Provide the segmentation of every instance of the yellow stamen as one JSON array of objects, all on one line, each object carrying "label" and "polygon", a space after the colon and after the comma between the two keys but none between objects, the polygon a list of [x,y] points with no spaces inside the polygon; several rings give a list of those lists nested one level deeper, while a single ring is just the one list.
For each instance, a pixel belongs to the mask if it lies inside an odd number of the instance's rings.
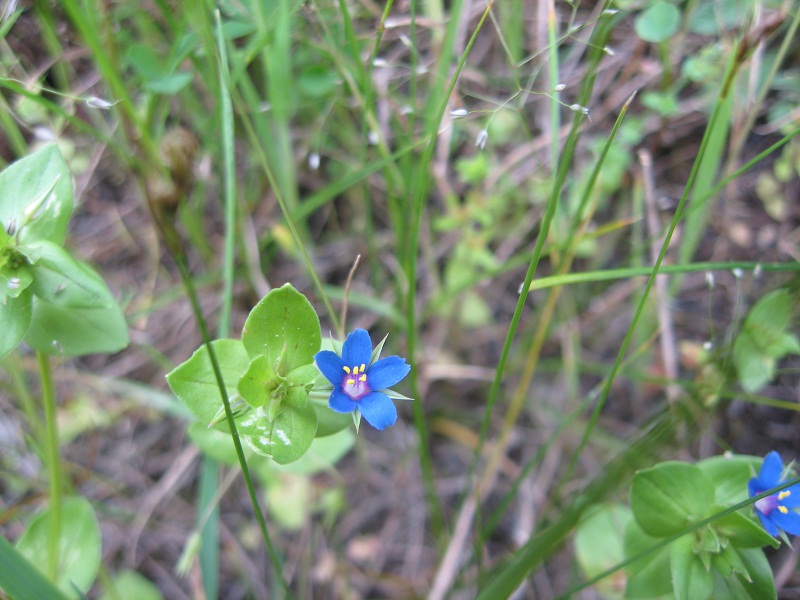
[{"label": "yellow stamen", "polygon": [[787,514],[788,513],[788,509],[784,506],[777,506],[778,510],[783,514]]},{"label": "yellow stamen", "polygon": [[355,383],[355,379],[351,378],[350,377],[347,381],[347,385],[354,385]]},{"label": "yellow stamen", "polygon": [[351,369],[347,366],[344,366],[343,368],[345,372],[349,373],[347,374],[351,373]]},{"label": "yellow stamen", "polygon": [[365,365],[363,364],[361,364],[360,371],[363,373],[365,370]]},{"label": "yellow stamen", "polygon": [[778,499],[779,501],[783,500],[791,495],[791,492],[787,490],[783,490],[785,491],[781,491],[778,495]]},{"label": "yellow stamen", "polygon": [[358,365],[353,368],[353,375],[358,375],[359,371]]},{"label": "yellow stamen", "polygon": [[363,381],[362,382],[366,381],[367,377],[365,374],[363,374],[359,377],[359,381]]}]

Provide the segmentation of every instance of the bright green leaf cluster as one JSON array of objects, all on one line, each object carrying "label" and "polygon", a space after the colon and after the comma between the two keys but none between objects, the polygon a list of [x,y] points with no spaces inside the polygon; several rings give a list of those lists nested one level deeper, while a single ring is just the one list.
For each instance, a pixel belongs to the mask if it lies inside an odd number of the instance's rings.
[{"label": "bright green leaf cluster", "polygon": [[[685,535],[679,535],[692,525],[717,514],[746,497],[747,481],[753,472],[754,460],[744,457],[718,457],[695,464],[671,461],[637,472],[632,483],[630,502],[633,518],[625,529],[624,545],[626,557],[643,556],[629,567],[625,596],[631,598],[643,598],[672,593],[676,599],[698,600],[727,597],[748,598],[775,598],[776,594],[771,570],[761,547],[768,545],[777,546],[777,541],[752,519],[740,512],[731,513]],[[665,538],[678,537],[653,553],[644,553]]]},{"label": "bright green leaf cluster", "polygon": [[[349,415],[337,415],[309,395],[320,373],[314,364],[314,355],[321,347],[321,334],[318,316],[306,298],[288,284],[270,292],[251,311],[244,325],[241,340],[224,339],[211,342],[219,364],[239,434],[252,450],[281,464],[295,462],[308,451],[315,437],[333,434],[345,428],[350,420]],[[167,381],[174,392],[203,424],[227,431],[226,418],[208,350],[204,345],[186,361],[167,375]]]},{"label": "bright green leaf cluster", "polygon": [[[576,559],[586,578],[592,578],[608,571],[613,572],[595,584],[595,589],[605,598],[669,598],[695,600],[722,598],[767,599],[777,597],[769,564],[761,548],[768,545],[775,547],[778,543],[757,521],[741,511],[727,514],[687,533],[695,525],[748,498],[748,482],[763,459],[747,456],[718,456],[693,464],[671,461],[637,472],[632,483],[629,508],[619,504],[603,505],[587,513],[576,531],[575,544]],[[615,572],[614,567],[624,562],[629,563]]]},{"label": "bright green leaf cluster", "polygon": [[0,359],[14,350],[23,340],[34,349],[50,354],[80,355],[92,353],[116,352],[128,345],[128,332],[124,317],[115,299],[99,275],[88,265],[75,259],[63,247],[73,206],[71,177],[67,166],[55,145],[49,145],[9,166],[0,175],[0,324]]}]

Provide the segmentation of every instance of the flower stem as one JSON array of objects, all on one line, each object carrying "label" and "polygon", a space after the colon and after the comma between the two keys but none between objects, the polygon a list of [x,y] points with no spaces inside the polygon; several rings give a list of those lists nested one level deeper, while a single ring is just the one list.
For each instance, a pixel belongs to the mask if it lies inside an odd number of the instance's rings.
[{"label": "flower stem", "polygon": [[42,352],[37,352],[37,357],[42,389],[42,399],[45,415],[45,444],[49,479],[50,529],[47,574],[52,581],[56,580],[59,561],[59,542],[61,530],[61,508],[62,500],[61,487],[62,475],[59,445],[58,427],[56,416],[56,399],[53,386],[52,373],[49,355]]}]

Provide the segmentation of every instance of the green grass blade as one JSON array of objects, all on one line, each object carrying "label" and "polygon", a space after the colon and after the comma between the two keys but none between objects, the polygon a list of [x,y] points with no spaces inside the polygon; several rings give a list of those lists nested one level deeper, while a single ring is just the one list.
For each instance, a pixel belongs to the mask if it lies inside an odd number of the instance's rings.
[{"label": "green grass blade", "polygon": [[0,590],[11,600],[68,600],[64,594],[42,575],[40,571],[25,559],[4,537],[0,535]]}]

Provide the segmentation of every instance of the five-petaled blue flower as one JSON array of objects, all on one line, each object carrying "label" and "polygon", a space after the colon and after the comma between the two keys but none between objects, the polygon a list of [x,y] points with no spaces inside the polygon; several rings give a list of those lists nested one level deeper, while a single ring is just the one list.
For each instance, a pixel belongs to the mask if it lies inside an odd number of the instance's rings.
[{"label": "five-petaled blue flower", "polygon": [[372,345],[368,332],[362,329],[356,329],[348,335],[343,345],[341,356],[329,350],[320,351],[314,356],[317,367],[333,387],[329,400],[329,407],[339,413],[358,411],[375,429],[382,430],[394,424],[397,418],[397,411],[392,400],[384,391],[402,380],[410,370],[410,366],[399,356],[391,356],[372,362]]},{"label": "five-petaled blue flower", "polygon": [[[800,514],[792,510],[800,506],[800,484],[796,484],[754,502],[755,511],[767,532],[776,537],[781,530],[793,535],[800,535]],[[748,483],[749,496],[753,497],[779,485],[787,480],[782,477],[783,465],[778,452],[771,451],[765,457],[759,472],[757,476],[750,479]]]}]

